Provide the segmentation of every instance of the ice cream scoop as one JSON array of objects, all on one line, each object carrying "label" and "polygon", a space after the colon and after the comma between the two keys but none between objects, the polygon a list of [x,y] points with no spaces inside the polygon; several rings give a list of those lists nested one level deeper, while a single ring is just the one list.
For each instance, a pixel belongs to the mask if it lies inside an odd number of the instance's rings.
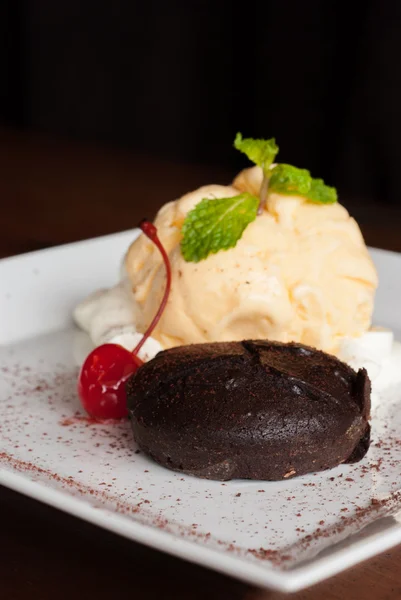
[{"label": "ice cream scoop", "polygon": [[[295,341],[336,354],[344,338],[362,336],[370,327],[377,280],[377,275],[357,223],[340,204],[316,205],[302,197],[270,193],[262,214],[249,224],[234,248],[211,255],[197,263],[185,261],[180,250],[181,228],[187,213],[204,198],[232,197],[242,191],[257,193],[262,179],[261,168],[255,167],[239,173],[232,186],[205,186],[163,206],[155,220],[161,240],[169,255],[172,268],[172,288],[168,304],[153,337],[165,348],[194,343],[251,339],[266,339],[284,342]],[[160,256],[143,234],[130,247],[125,262],[134,300],[134,320],[138,331],[143,332],[154,314],[163,292],[165,275]]]}]

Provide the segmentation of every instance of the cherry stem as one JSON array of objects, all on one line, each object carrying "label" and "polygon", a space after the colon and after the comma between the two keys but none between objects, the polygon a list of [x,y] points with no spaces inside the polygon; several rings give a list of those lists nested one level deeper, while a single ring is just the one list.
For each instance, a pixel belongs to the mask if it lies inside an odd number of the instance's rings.
[{"label": "cherry stem", "polygon": [[158,310],[155,316],[146,330],[142,338],[132,352],[138,361],[141,360],[136,356],[157,325],[163,313],[167,303],[171,287],[171,267],[168,255],[158,236],[156,227],[150,222],[144,219],[139,225],[139,226],[142,231],[156,246],[160,252],[166,269],[166,284],[163,296]]}]

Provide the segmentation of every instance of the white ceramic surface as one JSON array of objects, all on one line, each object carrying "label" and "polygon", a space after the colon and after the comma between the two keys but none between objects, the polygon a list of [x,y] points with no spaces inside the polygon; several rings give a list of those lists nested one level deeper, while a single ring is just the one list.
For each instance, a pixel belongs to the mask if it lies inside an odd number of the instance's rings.
[{"label": "white ceramic surface", "polygon": [[[92,423],[83,417],[75,392],[76,360],[87,343],[87,337],[73,327],[71,313],[75,303],[97,288],[117,282],[122,255],[135,234],[131,231],[115,235],[29,254],[0,261],[0,483],[125,536],[261,586],[290,591],[307,586],[401,542],[401,390],[399,385],[384,391],[373,419],[373,442],[367,457],[355,466],[344,465],[330,471],[276,483],[239,481],[223,483],[200,480],[163,469],[141,454],[136,453],[128,423]],[[393,329],[401,340],[401,255],[373,249],[381,281],[376,306],[375,322]]]}]

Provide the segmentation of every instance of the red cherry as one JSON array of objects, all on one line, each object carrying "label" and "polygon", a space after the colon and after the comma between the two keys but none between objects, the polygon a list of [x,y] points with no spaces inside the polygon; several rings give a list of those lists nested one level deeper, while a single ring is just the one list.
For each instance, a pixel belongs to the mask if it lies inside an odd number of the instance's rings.
[{"label": "red cherry", "polygon": [[88,356],[82,366],[78,382],[78,392],[84,408],[90,416],[103,419],[118,419],[127,415],[125,384],[127,380],[139,367],[139,359],[123,347],[116,344],[104,344],[93,350]]},{"label": "red cherry", "polygon": [[128,415],[126,397],[125,385],[129,377],[144,363],[137,357],[140,350],[158,323],[167,303],[171,285],[171,269],[168,256],[157,235],[157,229],[153,224],[145,220],[139,225],[147,237],[158,247],[166,267],[166,286],[160,306],[154,318],[148,327],[140,341],[132,352],[116,344],[105,344],[94,349],[87,357],[81,369],[78,381],[78,393],[83,406],[90,416],[101,419],[118,419]]}]

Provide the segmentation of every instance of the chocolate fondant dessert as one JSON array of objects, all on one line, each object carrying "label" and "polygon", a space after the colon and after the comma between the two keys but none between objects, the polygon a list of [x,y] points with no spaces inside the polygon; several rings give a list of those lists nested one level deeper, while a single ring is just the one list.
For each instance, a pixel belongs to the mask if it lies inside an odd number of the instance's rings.
[{"label": "chocolate fondant dessert", "polygon": [[341,463],[359,461],[369,449],[370,381],[364,368],[357,373],[333,356],[299,344],[285,344],[266,341],[244,341],[240,342],[202,344],[183,346],[161,352],[151,361],[143,365],[127,383],[128,407],[135,439],[141,449],[165,467],[204,478],[223,480],[238,478],[266,480],[279,480],[331,468]]}]

